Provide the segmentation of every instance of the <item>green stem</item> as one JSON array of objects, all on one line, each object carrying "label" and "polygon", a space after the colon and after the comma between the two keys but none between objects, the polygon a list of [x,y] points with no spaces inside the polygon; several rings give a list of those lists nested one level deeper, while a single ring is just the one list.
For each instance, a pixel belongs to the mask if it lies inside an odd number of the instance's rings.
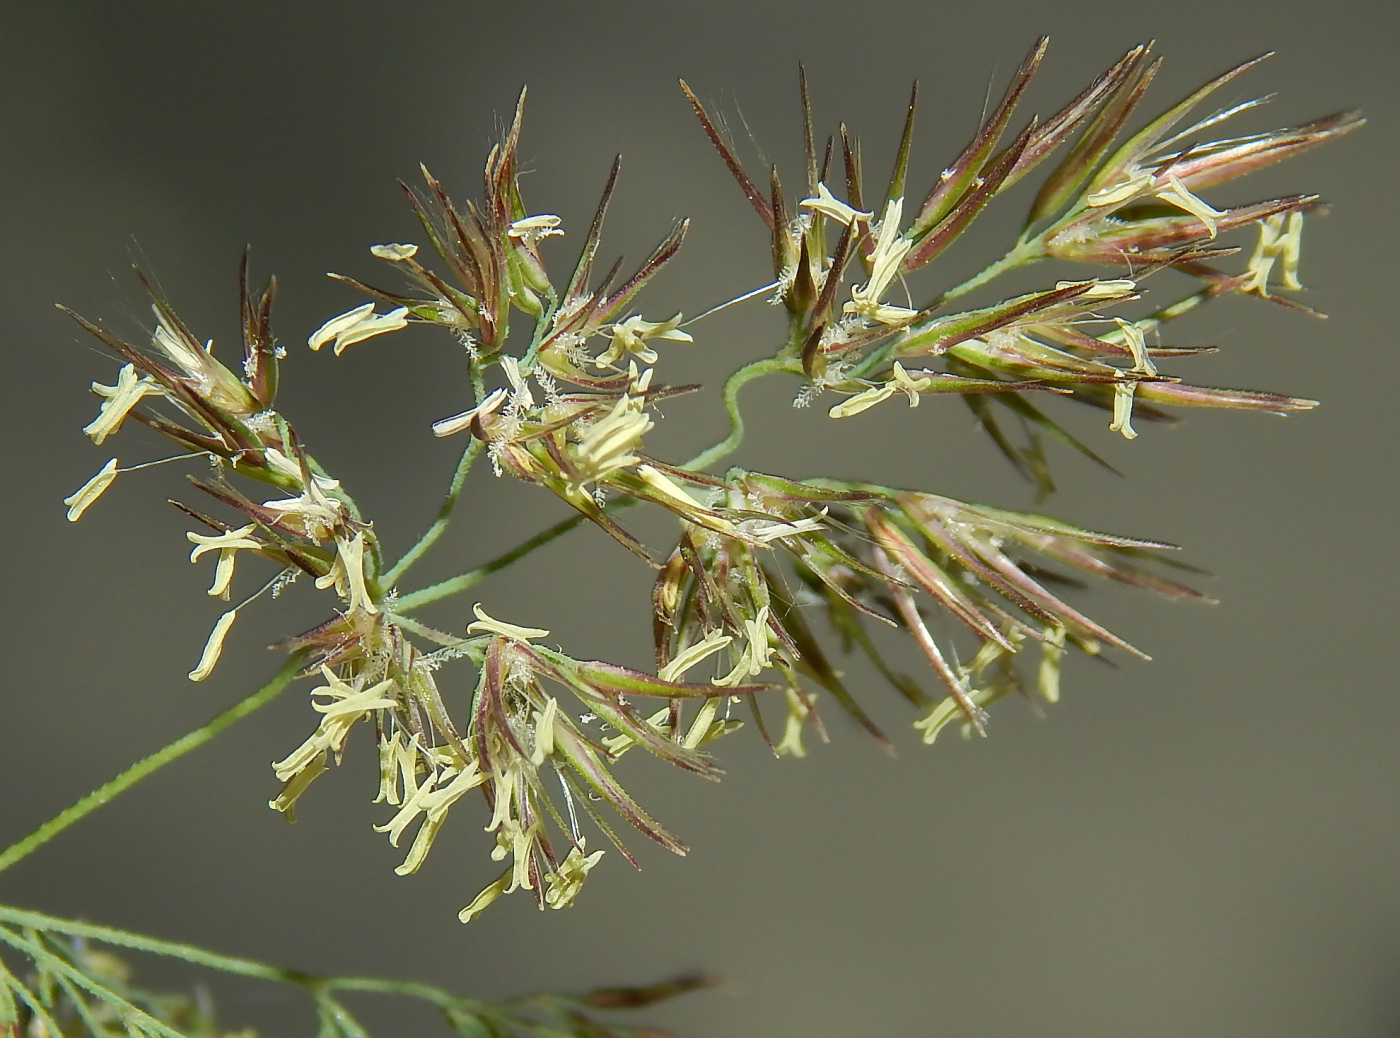
[{"label": "green stem", "polygon": [[[14,927],[47,935],[61,935],[178,960],[224,973],[299,987],[308,993],[322,1013],[331,1016],[346,1034],[364,1034],[364,1030],[334,994],[339,992],[391,995],[424,1000],[455,1019],[466,1016],[502,1027],[501,1033],[517,1034],[515,1028],[524,1027],[534,1034],[540,1025],[530,1012],[538,1009],[559,1016],[559,1010],[575,1010],[586,1004],[586,999],[554,993],[519,996],[494,1003],[456,993],[448,989],[420,981],[356,975],[324,975],[289,969],[253,959],[221,954],[197,946],[0,904],[0,942],[14,946],[32,959],[49,961],[60,974],[68,966],[33,941],[4,929]],[[645,993],[665,992],[663,998],[702,986],[695,978],[681,978],[639,990]],[[8,981],[18,998],[28,1002],[28,990],[0,971],[0,984]],[[95,990],[96,984],[76,971],[73,978]],[[97,993],[107,1001],[118,1002],[117,996],[104,990]],[[164,1033],[163,1026],[150,1020],[153,1032]],[[30,1006],[41,1014],[43,1006]]]},{"label": "green stem", "polygon": [[723,404],[730,421],[730,431],[724,438],[684,463],[683,467],[698,470],[707,468],[732,453],[742,442],[744,434],[744,423],[737,399],[739,389],[750,381],[774,372],[788,369],[790,362],[774,357],[768,357],[750,363],[733,372],[726,381],[722,393]]},{"label": "green stem", "polygon": [[177,1031],[127,1002],[118,994],[43,947],[42,943],[13,933],[4,933],[0,938],[11,947],[25,955],[38,967],[46,971],[60,982],[76,1006],[84,1005],[84,1000],[78,993],[78,988],[108,1004],[122,1005],[129,1020],[129,1033],[158,1035],[162,1038],[186,1038]]},{"label": "green stem", "polygon": [[393,607],[395,614],[406,614],[417,608],[468,589],[486,577],[506,567],[540,547],[554,540],[583,523],[585,517],[578,515],[561,521],[543,530],[493,559],[474,569],[443,581],[399,597]]},{"label": "green stem", "polygon": [[0,852],[0,872],[24,858],[51,839],[139,781],[160,768],[202,745],[230,725],[273,699],[293,680],[301,662],[295,655],[285,663],[268,683],[246,698],[223,712],[196,730],[190,732],[132,765],[109,781],[45,822],[33,832]]},{"label": "green stem", "polygon": [[335,990],[393,994],[420,998],[440,1006],[461,1006],[474,1004],[474,1000],[436,986],[416,981],[401,981],[388,978],[351,976],[324,976],[285,968],[251,959],[221,954],[196,946],[114,928],[53,916],[0,904],[0,923],[87,939],[111,946],[172,958],[225,973],[300,986],[309,990],[325,992]]},{"label": "green stem", "polygon": [[232,974],[282,982],[303,983],[310,975],[247,959],[219,954],[196,946],[164,940],[113,928],[53,916],[0,904],[0,922],[42,931],[89,939],[113,946],[174,958],[193,964]]},{"label": "green stem", "polygon": [[[408,569],[429,550],[445,531],[450,522],[455,507],[470,470],[485,444],[474,436],[469,436],[470,440],[456,467],[446,496],[433,522],[414,545],[380,577],[378,583],[385,588],[392,588]],[[469,366],[475,404],[480,404],[486,397],[484,377],[481,365],[473,358]]]},{"label": "green stem", "polygon": [[403,574],[427,552],[446,530],[470,469],[486,443],[473,436],[459,461],[445,498],[433,522],[414,545],[384,573],[378,582],[385,588],[393,587]]},{"label": "green stem", "polygon": [[1041,259],[1044,255],[1040,237],[1018,241],[1016,245],[1004,256],[968,279],[942,293],[938,300],[939,304],[955,299],[972,291],[1002,274],[1036,260]]},{"label": "green stem", "polygon": [[313,997],[324,1022],[332,1024],[337,1032],[350,1038],[369,1038],[368,1034],[346,1007],[331,995],[323,987],[317,986],[313,993]]}]

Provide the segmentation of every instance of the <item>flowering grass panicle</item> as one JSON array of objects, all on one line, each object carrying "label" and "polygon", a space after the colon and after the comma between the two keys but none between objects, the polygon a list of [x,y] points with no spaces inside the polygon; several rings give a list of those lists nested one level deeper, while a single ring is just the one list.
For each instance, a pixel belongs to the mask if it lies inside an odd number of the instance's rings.
[{"label": "flowering grass panicle", "polygon": [[[871,408],[957,396],[1041,500],[1054,490],[1047,441],[1107,464],[1055,418],[1061,400],[1097,408],[1109,432],[1131,440],[1186,406],[1291,414],[1315,406],[1308,398],[1186,383],[1174,365],[1213,351],[1167,339],[1169,324],[1214,299],[1236,294],[1315,314],[1298,300],[1303,219],[1320,201],[1307,192],[1225,206],[1213,188],[1350,132],[1364,121],[1350,111],[1267,132],[1215,138],[1216,128],[1264,99],[1199,114],[1197,108],[1261,59],[1234,67],[1152,119],[1138,114],[1161,62],[1138,45],[1050,116],[1017,121],[1048,44],[1038,40],[967,145],[919,189],[910,159],[919,92],[912,91],[887,181],[866,180],[859,141],[843,126],[819,147],[804,73],[798,72],[804,167],[786,192],[776,169],[756,182],[696,95],[681,83],[704,131],[765,227],[774,280],[730,301],[766,297],[786,314],[785,335],[735,368],[718,392],[730,429],[687,459],[662,457],[652,437],[664,401],[702,388],[663,381],[672,353],[705,336],[694,319],[646,307],[643,292],[679,251],[689,223],[680,220],[632,274],[598,267],[604,224],[620,175],[615,161],[585,233],[525,204],[518,185],[524,94],[472,200],[457,202],[425,167],[422,188],[402,186],[419,232],[369,249],[397,281],[388,288],[333,274],[361,297],[305,339],[349,363],[412,324],[435,326],[464,361],[457,414],[420,423],[420,435],[455,439],[462,451],[435,519],[397,560],[384,556],[378,523],[313,455],[276,403],[285,350],[271,330],[274,281],[253,292],[246,254],[239,272],[237,359],[194,334],[146,278],[154,319],[135,343],[73,315],[122,362],[83,433],[101,447],[134,422],[170,441],[175,455],[123,467],[114,456],[64,502],[70,522],[87,516],[119,475],[182,458],[202,460],[197,506],[181,502],[191,563],[205,569],[218,614],[189,679],[201,682],[217,668],[240,613],[303,577],[324,603],[325,619],[279,644],[288,659],[269,682],[203,726],[150,755],[0,853],[2,870],[144,777],[305,678],[312,725],[278,747],[269,806],[289,819],[355,741],[378,763],[373,828],[403,853],[396,874],[419,871],[450,816],[482,825],[483,885],[463,892],[459,919],[469,923],[504,894],[522,891],[542,910],[569,907],[610,848],[629,861],[628,828],[680,855],[688,848],[629,791],[644,756],[714,781],[716,741],[749,724],[775,756],[802,757],[830,736],[825,715],[843,712],[887,750],[898,741],[875,722],[868,683],[839,657],[858,653],[909,708],[912,733],[931,744],[952,724],[968,737],[987,735],[992,704],[1014,692],[1037,705],[1057,702],[1067,658],[1147,655],[1091,616],[1078,594],[1093,576],[1188,602],[1210,600],[1176,578],[1171,545],[868,479],[862,472],[761,473],[731,464],[747,433],[739,395],[751,380],[782,375],[854,438]],[[490,1003],[417,982],[313,975],[0,904],[0,1035],[126,1034],[152,1038],[228,1037],[202,1001],[141,991],[109,948],[138,950],[304,989],[326,1038],[365,1038],[340,992],[389,992],[430,1001],[458,1035],[575,1036],[659,1033],[599,1023],[594,1011],[641,1006],[710,983],[706,977]],[[645,668],[569,654],[528,616],[500,619],[475,595],[445,631],[421,622],[419,609],[456,596],[586,522],[603,529],[649,585],[653,657]],[[573,513],[447,580],[414,587],[409,575],[453,521],[473,466],[484,454],[495,474],[548,490]],[[958,285],[931,283],[929,269],[1006,190],[1038,170],[1044,174],[1020,230],[1002,257]],[[1059,274],[1029,291],[993,292],[998,276],[1052,259]],[[636,507],[666,513],[668,533],[646,542],[627,519]],[[581,243],[566,276],[551,270],[561,235]]]},{"label": "flowering grass panicle", "polygon": [[[386,288],[334,275],[367,298],[312,332],[307,345],[341,355],[414,324],[436,325],[465,357],[461,410],[421,431],[464,444],[441,514],[405,555],[391,563],[348,490],[310,455],[274,402],[283,351],[270,331],[273,285],[252,294],[245,260],[240,280],[241,363],[227,368],[152,289],[155,323],[148,343],[136,346],[78,318],[124,361],[114,385],[94,384],[101,411],[84,431],[100,445],[132,419],[213,465],[213,475],[191,480],[220,514],[177,505],[204,529],[190,532],[191,560],[214,559],[209,595],[226,602],[249,557],[275,563],[266,591],[302,573],[328,598],[328,619],[283,643],[307,679],[316,728],[272,768],[282,787],[270,804],[287,816],[356,737],[377,747],[381,834],[408,849],[397,873],[419,870],[452,809],[469,793],[481,797],[487,853],[503,869],[459,913],[469,921],[505,892],[528,891],[541,909],[569,906],[609,844],[630,859],[617,819],[677,854],[687,848],[621,785],[616,762],[634,748],[699,777],[718,778],[712,742],[749,722],[776,755],[800,756],[829,735],[821,713],[829,703],[891,748],[836,653],[860,652],[916,713],[912,728],[929,744],[949,723],[985,735],[991,703],[1012,692],[1054,703],[1067,653],[1146,655],[1092,618],[1065,592],[1092,575],[1188,601],[1206,597],[1165,574],[1172,546],[837,473],[767,474],[720,466],[743,442],[742,386],[777,373],[802,382],[799,403],[835,393],[826,413],[858,437],[866,410],[956,395],[1042,497],[1053,490],[1045,439],[1101,459],[1051,416],[1059,398],[1095,407],[1124,438],[1186,405],[1289,414],[1315,405],[1299,396],[1192,385],[1163,369],[1209,350],[1165,343],[1163,327],[1213,298],[1238,293],[1295,307],[1303,217],[1318,199],[1302,193],[1220,208],[1204,196],[1213,187],[1352,131],[1362,120],[1348,112],[1269,132],[1212,140],[1213,129],[1259,100],[1187,121],[1208,97],[1258,63],[1245,62],[1128,133],[1160,62],[1137,46],[1050,117],[1012,125],[1047,47],[1039,40],[965,148],[918,195],[909,166],[918,90],[911,95],[888,181],[872,188],[847,129],[818,147],[804,76],[799,79],[805,161],[796,195],[785,192],[776,169],[760,188],[691,89],[681,84],[707,134],[769,233],[774,282],[740,298],[769,293],[788,315],[785,340],[739,367],[720,391],[730,433],[688,460],[661,458],[648,447],[660,402],[701,387],[662,382],[670,352],[694,341],[693,322],[639,309],[642,292],[679,250],[688,224],[679,222],[631,276],[595,268],[620,166],[615,162],[568,276],[556,276],[547,255],[571,227],[524,204],[518,185],[524,93],[504,138],[489,154],[478,199],[459,204],[425,168],[422,190],[403,187],[422,239],[370,247],[403,284]],[[434,630],[412,616],[420,607],[461,592],[584,521],[600,527],[652,574],[652,670],[566,655],[543,629],[494,618],[479,601],[455,631]],[[496,474],[544,488],[576,514],[458,577],[412,590],[404,580],[445,529],[474,461],[485,453]],[[1046,165],[1049,171],[1006,255],[963,283],[926,290],[924,273],[1006,189]],[[954,303],[1006,272],[1053,258],[1096,268],[966,310]],[[624,521],[634,506],[664,510],[676,524],[668,543],[647,545]],[[261,590],[222,612],[191,679],[211,673],[234,620]],[[905,633],[929,676],[913,677],[873,633],[883,626]],[[114,459],[66,502],[77,520],[121,471]],[[1241,252],[1230,233],[1251,227],[1258,237],[1241,273],[1220,266]],[[1193,280],[1190,290],[1155,301],[1182,274]]]}]

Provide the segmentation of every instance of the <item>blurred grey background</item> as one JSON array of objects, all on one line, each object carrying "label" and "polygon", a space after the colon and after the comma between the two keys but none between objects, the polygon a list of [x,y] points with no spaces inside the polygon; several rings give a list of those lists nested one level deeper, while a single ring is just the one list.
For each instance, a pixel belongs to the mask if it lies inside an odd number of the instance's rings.
[{"label": "blurred grey background", "polygon": [[[135,338],[148,318],[128,265],[149,268],[197,332],[234,347],[236,260],[250,242],[256,274],[280,277],[276,326],[290,351],[281,403],[318,456],[357,494],[392,549],[427,522],[458,445],[431,439],[426,424],[463,406],[453,347],[419,330],[363,344],[337,360],[299,345],[320,322],[360,301],[324,271],[388,280],[365,246],[417,235],[394,182],[426,162],[459,198],[476,194],[481,160],[526,82],[525,194],[532,211],[560,213],[571,235],[546,247],[557,269],[570,264],[614,151],[625,157],[603,253],[639,260],[678,215],[695,219],[690,241],[644,302],[648,316],[696,312],[768,279],[764,231],[707,144],[674,83],[678,75],[799,179],[795,64],[806,61],[821,133],[845,121],[861,136],[871,176],[886,176],[910,80],[920,79],[923,99],[912,184],[925,185],[957,150],[1038,33],[1053,43],[1026,110],[1050,113],[1135,42],[1155,38],[1167,62],[1146,107],[1158,111],[1224,68],[1271,48],[1279,54],[1222,97],[1280,96],[1241,126],[1258,130],[1360,105],[1373,121],[1359,134],[1211,195],[1218,204],[1307,189],[1336,203],[1307,227],[1302,274],[1323,323],[1253,301],[1226,302],[1171,329],[1173,342],[1223,347],[1170,370],[1206,384],[1274,389],[1325,401],[1297,419],[1201,412],[1125,444],[1084,413],[1065,418],[1127,474],[1119,480],[1062,451],[1052,513],[1088,526],[1182,543],[1222,605],[1197,609],[1096,588],[1086,607],[1158,660],[1067,667],[1065,700],[1041,719],[1016,700],[996,707],[988,740],[920,745],[907,712],[855,663],[849,670],[899,744],[896,760],[830,713],[834,741],[801,761],[773,762],[750,730],[715,747],[729,775],[717,787],[632,756],[620,770],[647,806],[693,845],[688,860],[641,846],[642,873],[610,854],[573,910],[542,915],[518,895],[464,928],[454,914],[493,873],[478,807],[459,808],[421,874],[395,878],[399,853],[372,831],[374,766],[362,743],[306,797],[295,827],[268,810],[270,769],[314,724],[299,689],[127,795],[0,878],[4,900],[316,970],[417,976],[483,996],[644,980],[699,967],[726,976],[727,987],[650,1010],[644,1019],[699,1036],[1376,1036],[1400,1034],[1400,708],[1391,653],[1396,612],[1396,7],[1376,0],[1142,3],[709,0],[702,2],[7,2],[0,47],[0,196],[4,209],[4,693],[0,842],[18,836],[131,761],[239,699],[275,666],[263,645],[322,617],[306,588],[239,621],[217,675],[200,686],[184,679],[220,607],[203,595],[210,574],[187,563],[186,521],[163,502],[185,486],[178,465],[125,478],[75,526],[58,503],[108,457],[80,434],[116,364],[51,307],[58,300]],[[1015,508],[1033,499],[953,402],[886,408],[840,424],[788,407],[796,385],[776,381],[747,391],[757,429],[737,462],[783,473],[865,476]],[[567,652],[641,664],[648,660],[647,573],[596,531],[583,530],[479,590],[494,614],[549,628]],[[462,523],[423,568],[422,580],[464,569],[562,512],[545,494],[476,472]],[[712,382],[774,340],[777,314],[757,302],[696,325],[696,344],[669,347],[661,375]],[[207,978],[228,1020],[274,1036],[309,1034],[312,1014],[297,992]],[[651,445],[678,460],[722,430],[713,398],[670,404]],[[950,281],[999,254],[1030,195],[1003,203],[937,275]],[[398,1003],[354,1002],[383,1034],[433,1033],[428,1012]],[[126,464],[162,455],[161,444],[134,428],[110,442]],[[195,972],[142,961],[148,983],[194,984]],[[475,594],[435,615],[459,627]]]}]

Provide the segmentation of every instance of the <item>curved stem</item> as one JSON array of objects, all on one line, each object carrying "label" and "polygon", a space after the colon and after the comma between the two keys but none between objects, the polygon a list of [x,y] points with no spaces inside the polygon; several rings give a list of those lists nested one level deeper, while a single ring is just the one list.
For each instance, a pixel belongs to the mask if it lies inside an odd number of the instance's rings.
[{"label": "curved stem", "polygon": [[[490,575],[506,567],[584,523],[585,517],[578,515],[561,521],[541,531],[483,565],[425,588],[400,596],[393,605],[395,614],[407,614],[420,607],[466,590]],[[777,371],[791,370],[793,362],[779,357],[768,357],[750,363],[733,372],[726,381],[722,393],[723,404],[730,421],[730,430],[724,438],[702,451],[683,465],[690,469],[703,469],[721,460],[737,449],[744,437],[744,423],[737,399],[739,389],[750,381]]]},{"label": "curved stem", "polygon": [[707,448],[685,463],[683,467],[690,469],[705,469],[732,453],[742,442],[744,434],[744,423],[737,399],[739,389],[750,381],[776,371],[787,370],[790,362],[774,357],[768,357],[747,364],[732,373],[726,381],[722,393],[723,404],[730,421],[730,431],[722,440]]},{"label": "curved stem", "polygon": [[27,856],[55,836],[153,772],[202,745],[230,725],[275,698],[294,678],[301,662],[299,658],[293,655],[265,685],[243,700],[221,713],[199,728],[186,734],[132,765],[112,779],[45,822],[38,829],[0,852],[0,872]]}]

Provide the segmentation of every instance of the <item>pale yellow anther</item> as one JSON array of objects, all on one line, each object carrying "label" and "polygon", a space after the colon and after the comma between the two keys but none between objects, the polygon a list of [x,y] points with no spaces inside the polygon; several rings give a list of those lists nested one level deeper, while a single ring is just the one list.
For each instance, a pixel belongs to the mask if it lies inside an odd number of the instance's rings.
[{"label": "pale yellow anther", "polygon": [[555,698],[548,696],[544,710],[535,712],[535,743],[530,761],[537,767],[543,764],[545,760],[554,754],[554,729],[558,712],[558,704]]},{"label": "pale yellow anther", "polygon": [[336,537],[337,553],[345,579],[347,591],[347,612],[373,615],[379,612],[369,593],[365,580],[364,565],[364,531],[359,531],[350,538]]},{"label": "pale yellow anther", "polygon": [[1100,208],[1125,202],[1146,191],[1154,181],[1152,175],[1144,171],[1138,172],[1120,181],[1099,189],[1084,198],[1084,204],[1091,208]]},{"label": "pale yellow anther", "polygon": [[789,756],[797,758],[805,757],[807,752],[802,739],[803,730],[810,711],[795,689],[789,687],[785,692],[787,711],[783,735],[774,747],[774,752],[781,756]]},{"label": "pale yellow anther", "polygon": [[511,356],[505,356],[500,359],[502,368],[511,387],[512,403],[522,409],[527,409],[533,406],[533,398],[528,387],[525,377],[521,372],[518,358]]},{"label": "pale yellow anther", "polygon": [[380,244],[371,246],[370,250],[371,254],[378,258],[394,262],[400,262],[410,259],[416,255],[419,247],[415,244]]},{"label": "pale yellow anther", "polygon": [[780,521],[766,522],[759,520],[750,520],[743,524],[742,529],[743,534],[765,544],[806,533],[820,532],[824,527],[824,521],[829,511],[824,508],[817,516],[805,517],[789,523]]},{"label": "pale yellow anther", "polygon": [[341,683],[339,688],[328,688],[314,692],[312,696],[330,696],[329,702],[313,702],[313,709],[324,715],[327,721],[343,721],[352,717],[356,719],[375,710],[392,708],[397,703],[388,693],[397,686],[393,679],[386,679],[371,687],[359,690]]},{"label": "pale yellow anther", "polygon": [[610,412],[590,425],[582,432],[575,456],[577,467],[574,490],[617,470],[637,464],[641,459],[631,451],[639,446],[643,436],[655,423],[644,413],[645,401],[642,395],[650,381],[651,369],[647,369],[640,378],[634,377],[630,391],[618,399]]},{"label": "pale yellow anther", "polygon": [[544,901],[553,909],[561,909],[572,904],[587,875],[605,853],[601,850],[586,854],[584,840],[580,838],[578,845],[570,850],[556,872],[546,873],[547,888]]},{"label": "pale yellow anther", "polygon": [[309,337],[308,344],[312,350],[318,350],[328,343],[334,342],[333,351],[338,357],[347,346],[378,335],[398,330],[407,326],[407,307],[399,307],[382,315],[374,313],[374,303],[366,303],[328,321]]},{"label": "pale yellow anther", "polygon": [[113,482],[118,472],[118,463],[116,458],[112,458],[98,472],[73,494],[63,499],[63,503],[68,506],[67,519],[71,522],[77,521],[82,515]]},{"label": "pale yellow anther", "polygon": [[1156,192],[1156,197],[1175,205],[1188,212],[1205,224],[1210,238],[1217,237],[1217,221],[1226,214],[1208,205],[1204,200],[1190,192],[1176,174],[1168,173],[1168,186]]},{"label": "pale yellow anther", "polygon": [[645,364],[654,364],[658,359],[657,352],[646,344],[653,339],[687,342],[694,341],[689,333],[679,330],[683,315],[677,314],[670,319],[660,322],[648,322],[639,315],[632,315],[622,322],[610,326],[611,341],[608,349],[592,362],[596,367],[603,368],[611,366],[630,354]]},{"label": "pale yellow anther", "polygon": [[237,615],[237,608],[225,612],[216,622],[209,636],[198,664],[188,675],[191,681],[201,681],[208,677],[216,665],[221,654],[226,637]]},{"label": "pale yellow anther", "polygon": [[395,730],[388,739],[381,738],[379,744],[379,791],[373,803],[381,803],[386,802],[392,805],[398,805],[402,802],[399,795],[398,776],[401,758],[406,741],[401,731]]},{"label": "pale yellow anther", "polygon": [[1110,431],[1119,432],[1126,439],[1134,439],[1137,435],[1131,424],[1132,407],[1137,384],[1135,380],[1114,383],[1113,418],[1109,427]]},{"label": "pale yellow anther", "polygon": [[1301,245],[1301,236],[1304,214],[1301,210],[1294,210],[1286,215],[1286,227],[1278,241],[1281,266],[1280,276],[1282,288],[1294,291],[1301,290],[1303,287],[1297,276]]},{"label": "pale yellow anther", "polygon": [[828,412],[829,417],[839,419],[855,415],[893,396],[896,388],[888,383],[862,391],[831,407]]},{"label": "pale yellow anther", "polygon": [[1091,279],[1087,281],[1058,281],[1054,289],[1061,290],[1083,286],[1090,286],[1076,299],[1089,300],[1120,297],[1136,291],[1136,282],[1129,279]]},{"label": "pale yellow anther", "polygon": [[844,306],[843,311],[884,324],[900,324],[917,315],[919,311],[881,302],[890,285],[900,273],[903,261],[913,246],[913,242],[902,237],[900,226],[904,201],[902,197],[888,202],[883,217],[878,226],[875,246],[870,256],[871,274],[868,283],[852,290],[851,299]]},{"label": "pale yellow anther", "polygon": [[513,870],[511,883],[506,892],[511,892],[516,889],[534,890],[529,869],[532,848],[540,828],[539,821],[533,823],[527,828],[522,828],[516,823],[511,842],[511,851],[513,858]]},{"label": "pale yellow anther", "polygon": [[338,595],[347,598],[349,590],[343,557],[337,553],[329,570],[324,574],[315,578],[314,585],[319,591],[334,587]]},{"label": "pale yellow anther", "polygon": [[503,893],[510,878],[510,870],[479,892],[469,904],[459,912],[459,921],[463,923],[469,923],[478,916]]},{"label": "pale yellow anther", "polygon": [[[416,799],[414,814],[421,811],[425,816],[405,859],[394,871],[399,875],[407,875],[417,871],[426,857],[452,803],[484,781],[474,761],[457,771],[446,770],[437,776],[437,786],[430,792]],[[441,783],[448,778],[446,785]]]},{"label": "pale yellow anther", "polygon": [[236,552],[241,549],[255,550],[264,547],[261,542],[248,536],[256,529],[256,524],[249,524],[243,527],[216,535],[202,535],[190,532],[185,535],[195,546],[190,555],[190,561],[195,563],[201,555],[216,550],[219,554],[214,582],[207,594],[227,600],[229,594],[229,587],[234,570]]},{"label": "pale yellow anther", "polygon": [[345,516],[345,506],[338,500],[329,496],[329,491],[338,489],[339,482],[314,476],[302,489],[302,493],[292,498],[276,499],[263,502],[263,507],[287,519],[294,519],[303,532],[317,540],[322,540],[330,536],[330,532]]},{"label": "pale yellow anther", "polygon": [[302,469],[297,463],[275,447],[265,447],[263,451],[263,459],[268,468],[279,475],[286,476],[299,481],[302,479]]},{"label": "pale yellow anther", "polygon": [[1146,345],[1145,334],[1140,326],[1115,316],[1114,321],[1119,327],[1125,344],[1133,357],[1134,362],[1131,373],[1151,376],[1156,375],[1157,369],[1151,359]]},{"label": "pale yellow anther", "polygon": [[[324,715],[316,731],[286,758],[273,764],[273,771],[281,782],[295,781],[302,772],[328,753],[340,754],[352,726],[374,711],[392,708],[398,704],[392,694],[397,682],[389,678],[364,690],[337,677],[333,671],[323,665],[320,671],[327,684],[312,691],[313,708]],[[418,789],[415,774],[417,765],[411,748],[403,765],[404,801],[412,800]],[[330,700],[326,702],[315,702],[317,698]]]},{"label": "pale yellow anther", "polygon": [[506,401],[510,395],[509,391],[503,388],[498,388],[490,393],[479,405],[457,415],[434,423],[431,428],[434,435],[438,437],[446,437],[469,428],[473,420],[479,417],[486,417],[498,410]]},{"label": "pale yellow anther", "polygon": [[1065,652],[1066,628],[1055,625],[1047,625],[1044,631],[1044,639],[1041,644],[1040,657],[1038,669],[1038,689],[1041,695],[1047,702],[1054,703],[1059,700],[1060,690],[1060,665]]},{"label": "pale yellow anther", "polygon": [[638,475],[650,486],[672,501],[686,508],[693,509],[698,507],[697,502],[685,491],[683,487],[652,465],[640,465],[637,470]]},{"label": "pale yellow anther", "polygon": [[513,758],[505,764],[504,770],[491,776],[494,789],[494,808],[492,817],[485,828],[485,832],[498,832],[498,846],[492,852],[492,860],[501,860],[509,850],[507,829],[511,822],[510,816],[514,790],[517,780],[517,774],[521,766],[519,761]]},{"label": "pale yellow anther", "polygon": [[653,466],[649,465],[639,465],[636,471],[642,480],[673,504],[685,512],[687,518],[710,529],[731,534],[735,528],[731,522],[714,514],[695,501],[681,485]]},{"label": "pale yellow anther", "polygon": [[1289,213],[1271,216],[1259,221],[1259,239],[1247,265],[1247,277],[1240,289],[1268,296],[1269,278],[1277,261],[1280,266],[1279,287],[1293,292],[1303,288],[1297,276],[1300,253],[1303,212],[1296,210]]},{"label": "pale yellow anther", "polygon": [[733,638],[719,630],[714,630],[707,633],[705,638],[681,651],[677,656],[658,672],[658,676],[664,681],[679,681],[686,671],[731,643]]},{"label": "pale yellow anther", "polygon": [[826,185],[819,181],[817,185],[817,196],[804,199],[798,205],[819,212],[838,223],[849,226],[856,221],[869,221],[874,213],[860,211],[834,196]]},{"label": "pale yellow anther", "polygon": [[296,802],[309,786],[314,779],[328,770],[325,760],[326,755],[323,751],[293,774],[276,798],[267,802],[269,807],[284,814],[289,820],[293,819],[293,809]]},{"label": "pale yellow anther", "polygon": [[894,390],[904,392],[911,408],[919,405],[921,399],[920,392],[932,384],[929,378],[913,379],[899,363],[895,362],[892,367],[893,378],[890,384]]},{"label": "pale yellow anther", "polygon": [[718,707],[722,697],[710,697],[703,702],[681,742],[686,749],[694,749],[703,744],[707,739],[715,722]]},{"label": "pale yellow anther", "polygon": [[438,774],[429,772],[425,777],[421,785],[417,785],[406,797],[400,809],[388,823],[371,826],[376,832],[387,833],[390,845],[397,848],[403,834],[417,817],[424,812],[423,802],[430,796],[437,782]]},{"label": "pale yellow anther", "polygon": [[755,617],[744,621],[746,641],[742,652],[729,673],[719,678],[712,679],[711,684],[721,687],[732,687],[741,683],[746,678],[758,674],[769,664],[773,651],[769,638],[768,624],[769,606],[761,606]]},{"label": "pale yellow anther", "polygon": [[473,611],[478,619],[466,627],[469,633],[483,632],[503,636],[518,641],[527,642],[533,639],[543,638],[549,635],[549,630],[519,626],[495,619],[485,612],[480,603],[473,605]]},{"label": "pale yellow anther", "polygon": [[127,364],[120,368],[116,385],[106,386],[93,381],[91,388],[93,392],[104,399],[97,417],[82,430],[96,444],[101,444],[105,438],[118,430],[127,414],[146,396],[163,395],[165,391],[157,382],[145,376],[137,377],[133,364]]},{"label": "pale yellow anther", "polygon": [[910,407],[918,406],[921,399],[920,394],[934,383],[928,376],[916,378],[910,375],[899,362],[895,362],[892,367],[891,378],[884,383],[861,392],[835,405],[828,410],[829,417],[838,419],[852,416],[878,404],[901,392],[906,395]]},{"label": "pale yellow anther", "polygon": [[531,248],[541,239],[548,236],[561,235],[565,233],[561,228],[562,220],[555,214],[541,214],[523,218],[511,223],[507,230],[508,237],[520,239],[526,247]]}]

